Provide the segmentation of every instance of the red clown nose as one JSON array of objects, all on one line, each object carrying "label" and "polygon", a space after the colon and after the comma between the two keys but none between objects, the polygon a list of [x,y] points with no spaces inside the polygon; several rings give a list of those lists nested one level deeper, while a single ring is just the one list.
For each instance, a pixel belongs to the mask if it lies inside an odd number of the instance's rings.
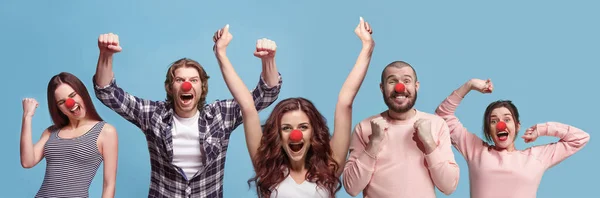
[{"label": "red clown nose", "polygon": [[290,135],[289,137],[290,141],[294,142],[298,142],[302,140],[303,135],[301,131],[299,130],[293,130]]},{"label": "red clown nose", "polygon": [[192,88],[192,84],[189,82],[185,82],[181,85],[181,89],[182,88],[184,92],[187,92],[191,90]]},{"label": "red clown nose", "polygon": [[506,123],[504,122],[500,122],[496,124],[497,131],[501,132],[499,131],[505,131],[507,127]]},{"label": "red clown nose", "polygon": [[75,104],[75,102],[72,98],[68,98],[65,102],[66,107],[69,109],[73,108]]},{"label": "red clown nose", "polygon": [[395,86],[395,92],[400,93],[406,92],[405,91],[405,85],[402,83],[397,83]]}]

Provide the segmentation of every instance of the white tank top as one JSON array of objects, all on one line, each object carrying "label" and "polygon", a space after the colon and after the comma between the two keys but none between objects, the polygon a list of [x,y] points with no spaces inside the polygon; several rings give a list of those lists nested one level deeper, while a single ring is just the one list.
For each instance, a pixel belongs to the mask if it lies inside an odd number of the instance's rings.
[{"label": "white tank top", "polygon": [[271,198],[329,198],[329,194],[328,191],[320,187],[318,187],[316,183],[310,182],[306,180],[301,183],[302,184],[297,184],[292,177],[288,173],[288,176],[276,187],[276,191],[271,192]]}]

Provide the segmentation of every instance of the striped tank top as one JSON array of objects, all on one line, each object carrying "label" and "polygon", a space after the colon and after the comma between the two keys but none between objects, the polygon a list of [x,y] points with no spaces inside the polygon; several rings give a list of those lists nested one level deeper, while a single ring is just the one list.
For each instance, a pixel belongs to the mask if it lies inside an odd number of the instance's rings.
[{"label": "striped tank top", "polygon": [[97,171],[101,162],[103,161],[102,157],[98,150],[97,141],[99,135],[105,123],[102,121],[95,124],[89,131],[78,137],[66,139],[58,136],[59,128],[50,128],[51,134],[44,147],[44,153],[46,161],[46,169],[44,179],[41,187],[35,197],[67,197],[71,198],[82,197],[89,197],[89,186]]}]

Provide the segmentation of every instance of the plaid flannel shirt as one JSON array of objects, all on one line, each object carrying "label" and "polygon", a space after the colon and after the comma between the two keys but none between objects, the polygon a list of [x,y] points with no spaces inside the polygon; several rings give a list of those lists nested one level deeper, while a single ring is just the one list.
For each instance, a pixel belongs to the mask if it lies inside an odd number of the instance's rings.
[{"label": "plaid flannel shirt", "polygon": [[[100,87],[94,82],[94,90],[97,98],[105,105],[130,122],[137,126],[144,132],[147,142],[151,163],[151,182],[148,197],[159,198],[181,198],[185,197],[202,198],[208,197],[213,198],[223,197],[223,181],[226,156],[230,135],[242,122],[241,110],[235,99],[219,100],[204,106],[201,110],[198,124],[200,137],[199,141],[201,145],[203,156],[203,164],[198,172],[191,179],[187,179],[181,168],[172,164],[173,154],[173,148],[171,128],[173,123],[173,117],[174,111],[171,104],[164,101],[156,101],[146,100],[132,95],[117,86],[115,78],[105,87]],[[270,88],[261,77],[256,88],[251,91],[258,111],[265,109],[277,100],[280,90],[282,81],[279,73],[279,84]]]}]

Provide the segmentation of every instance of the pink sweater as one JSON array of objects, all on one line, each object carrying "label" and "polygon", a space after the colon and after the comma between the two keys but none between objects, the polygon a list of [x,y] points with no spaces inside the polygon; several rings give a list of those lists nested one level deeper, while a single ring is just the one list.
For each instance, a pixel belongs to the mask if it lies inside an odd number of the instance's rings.
[{"label": "pink sweater", "polygon": [[[383,113],[363,120],[356,126],[350,149],[350,157],[344,168],[343,183],[346,190],[350,195],[356,196],[363,190],[363,196],[375,198],[407,197],[436,198],[434,185],[446,194],[450,194],[456,189],[459,178],[459,168],[455,161],[451,145],[448,128],[444,120],[437,116],[418,111],[416,115],[409,120],[390,123],[386,138],[381,143],[381,150],[374,157],[365,151],[371,133],[370,120],[387,114]],[[420,118],[427,118],[432,120],[432,135],[438,146],[431,154],[425,155],[418,147],[413,139],[414,129],[413,124]]]},{"label": "pink sweater", "polygon": [[448,124],[453,145],[465,158],[469,166],[470,186],[471,197],[478,198],[503,197],[501,198],[528,197],[535,198],[537,190],[544,172],[549,168],[559,163],[585,146],[590,138],[588,134],[577,128],[556,122],[550,122],[537,125],[539,136],[552,136],[560,138],[560,142],[533,147],[520,151],[509,152],[492,149],[477,136],[467,131],[454,114],[456,108],[463,98],[454,92],[436,109],[436,114],[442,117]]}]

